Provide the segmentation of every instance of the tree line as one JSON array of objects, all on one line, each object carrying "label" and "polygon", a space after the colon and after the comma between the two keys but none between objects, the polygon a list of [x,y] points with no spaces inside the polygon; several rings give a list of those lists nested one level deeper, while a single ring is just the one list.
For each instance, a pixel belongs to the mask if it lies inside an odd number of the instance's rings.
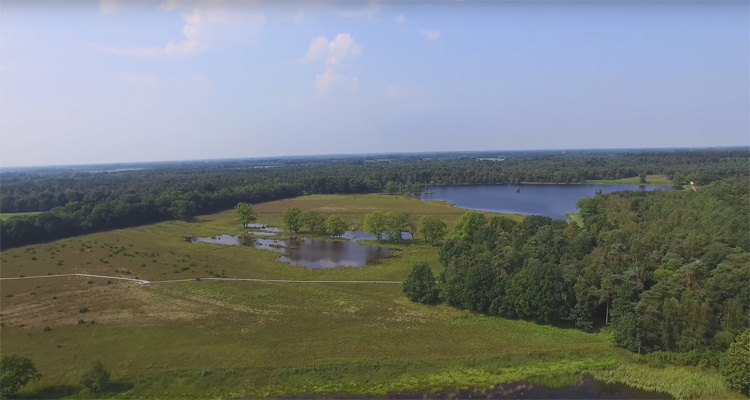
[{"label": "tree line", "polygon": [[0,212],[9,213],[42,211],[40,215],[14,218],[0,222],[0,246],[5,248],[83,234],[174,219],[190,220],[194,215],[230,209],[240,202],[256,203],[310,194],[395,192],[415,193],[426,185],[534,182],[573,183],[594,179],[613,179],[639,176],[639,174],[665,174],[680,185],[691,180],[701,185],[727,177],[744,177],[748,175],[746,150],[703,150],[699,151],[650,152],[612,155],[524,153],[488,161],[474,158],[439,157],[427,159],[420,157],[406,157],[380,162],[365,162],[357,158],[340,159],[318,162],[281,163],[267,166],[234,162],[214,163],[207,167],[201,163],[169,165],[140,170],[107,172],[53,171],[48,174],[18,173],[3,173],[0,177]]},{"label": "tree line", "polygon": [[610,330],[618,344],[634,352],[711,350],[724,351],[750,324],[750,209],[746,206],[750,193],[750,182],[744,179],[730,179],[691,191],[618,192],[581,199],[578,204],[584,225],[532,215],[519,223],[502,216],[487,220],[481,213],[470,212],[463,215],[456,228],[439,250],[443,270],[436,281],[424,266],[415,269],[404,288],[411,300],[429,302],[440,300],[456,307],[508,318],[517,318],[548,324],[572,326],[589,332],[603,328]]}]

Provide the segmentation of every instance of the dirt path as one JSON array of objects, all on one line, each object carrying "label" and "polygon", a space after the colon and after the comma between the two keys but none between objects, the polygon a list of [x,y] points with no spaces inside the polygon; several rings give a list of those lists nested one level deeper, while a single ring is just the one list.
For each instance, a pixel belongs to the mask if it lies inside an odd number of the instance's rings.
[{"label": "dirt path", "polygon": [[183,282],[210,281],[240,281],[261,282],[284,283],[362,283],[385,284],[401,284],[401,281],[348,280],[291,280],[269,279],[247,278],[208,278],[150,281],[142,279],[127,278],[114,276],[107,276],[88,274],[72,273],[74,274],[64,274],[18,277],[0,278],[0,281],[5,280],[35,279],[44,278],[66,277],[73,276],[120,280],[136,282],[142,285]]}]

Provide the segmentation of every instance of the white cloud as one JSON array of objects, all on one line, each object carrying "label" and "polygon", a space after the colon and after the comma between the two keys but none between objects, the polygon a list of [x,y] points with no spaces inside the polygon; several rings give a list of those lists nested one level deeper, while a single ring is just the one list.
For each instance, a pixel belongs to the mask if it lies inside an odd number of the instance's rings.
[{"label": "white cloud", "polygon": [[363,8],[355,10],[337,10],[336,13],[339,17],[348,18],[362,18],[372,20],[376,19],[382,7],[378,2],[373,0],[373,1],[368,2],[367,6]]},{"label": "white cloud", "polygon": [[159,83],[159,79],[155,75],[147,73],[136,73],[125,72],[117,74],[119,78],[129,83],[140,86],[154,86]]},{"label": "white cloud", "polygon": [[265,23],[266,15],[234,11],[230,13],[226,8],[211,8],[198,8],[183,15],[185,22],[183,29],[184,39],[177,43],[171,42],[163,46],[158,46],[134,48],[115,48],[99,47],[103,51],[118,55],[138,57],[187,57],[208,50],[211,44],[211,38],[216,32],[218,27],[224,25],[239,26],[246,29],[257,30]]},{"label": "white cloud", "polygon": [[415,97],[418,93],[415,88],[393,84],[389,84],[385,86],[386,97],[392,99],[406,98]]},{"label": "white cloud", "polygon": [[313,39],[309,47],[306,55],[304,59],[307,61],[316,61],[323,58],[329,66],[339,64],[349,57],[356,56],[361,52],[361,48],[354,40],[349,33],[339,33],[332,41],[328,42],[327,38],[323,36]]},{"label": "white cloud", "polygon": [[336,73],[333,69],[328,69],[322,74],[317,74],[314,85],[319,95],[323,96],[330,92],[333,88],[346,88],[353,89],[357,87],[358,81],[356,77],[349,77]]},{"label": "white cloud", "polygon": [[404,14],[399,14],[395,16],[393,20],[397,23],[404,23],[406,20],[406,18]]},{"label": "white cloud", "polygon": [[439,30],[427,29],[420,29],[419,31],[421,35],[422,35],[429,40],[435,40],[441,37],[441,33]]}]

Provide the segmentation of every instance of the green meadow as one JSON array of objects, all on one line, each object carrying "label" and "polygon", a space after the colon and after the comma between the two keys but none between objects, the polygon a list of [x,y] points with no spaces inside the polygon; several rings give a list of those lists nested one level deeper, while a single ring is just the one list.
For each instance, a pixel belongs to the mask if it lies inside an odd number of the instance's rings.
[{"label": "green meadow", "polygon": [[[83,273],[158,281],[184,279],[188,281],[144,285],[104,278],[58,277],[1,281],[0,352],[30,356],[44,377],[21,392],[26,398],[89,398],[95,395],[78,387],[78,375],[97,359],[111,372],[114,385],[98,397],[131,398],[227,398],[314,394],[384,395],[393,392],[454,387],[487,387],[517,381],[572,383],[576,374],[589,373],[602,380],[666,392],[680,398],[725,398],[739,396],[725,390],[723,379],[712,370],[677,368],[656,369],[639,362],[638,357],[614,346],[607,334],[597,334],[475,314],[442,305],[432,307],[407,301],[399,284],[345,282],[404,280],[415,262],[426,262],[439,274],[438,248],[421,244],[392,246],[392,257],[367,267],[313,270],[276,261],[278,253],[247,247],[188,242],[187,237],[241,233],[233,211],[197,217],[194,222],[168,222],[77,237],[1,251],[1,278],[74,273]],[[282,212],[292,206],[341,216],[351,228],[359,228],[366,214],[378,210],[435,215],[451,228],[465,210],[443,203],[386,195],[323,195],[303,197],[256,205],[258,222],[280,226]],[[206,277],[343,281],[335,283],[314,283],[210,281]]]}]

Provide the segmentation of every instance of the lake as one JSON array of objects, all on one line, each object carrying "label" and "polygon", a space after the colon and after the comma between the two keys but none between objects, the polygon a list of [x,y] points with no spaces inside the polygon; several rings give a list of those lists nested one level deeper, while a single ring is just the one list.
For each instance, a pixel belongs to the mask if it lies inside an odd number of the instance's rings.
[{"label": "lake", "polygon": [[539,215],[548,216],[555,219],[566,219],[566,213],[577,213],[576,203],[579,199],[585,197],[593,197],[598,189],[605,193],[628,190],[673,190],[671,186],[608,185],[581,184],[500,184],[496,185],[471,185],[435,186],[426,188],[427,193],[420,195],[421,200],[440,200],[450,202],[457,207],[474,210],[490,211],[508,214]]},{"label": "lake", "polygon": [[[390,256],[390,249],[376,246],[363,245],[351,240],[344,241],[303,239],[267,239],[238,235],[223,235],[215,237],[194,237],[189,239],[193,244],[202,242],[229,245],[238,245],[273,251],[284,254],[277,260],[314,269],[324,269],[342,267],[359,267],[375,263]],[[358,240],[370,239],[366,234],[358,234],[354,231],[346,233]],[[258,232],[251,232],[252,235]]]}]

